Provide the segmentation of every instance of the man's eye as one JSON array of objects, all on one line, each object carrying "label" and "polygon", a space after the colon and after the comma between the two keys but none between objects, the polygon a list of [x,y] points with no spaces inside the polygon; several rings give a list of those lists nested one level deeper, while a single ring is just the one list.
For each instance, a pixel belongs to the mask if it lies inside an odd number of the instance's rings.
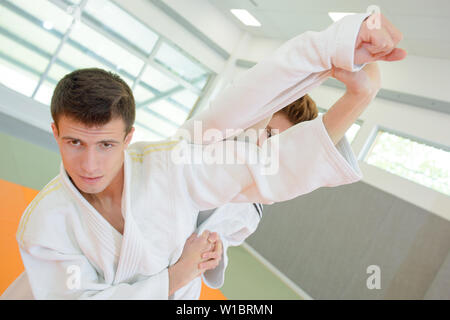
[{"label": "man's eye", "polygon": [[70,144],[74,146],[79,146],[80,145],[80,141],[78,140],[72,140],[71,139]]},{"label": "man's eye", "polygon": [[107,148],[111,148],[113,145],[110,143],[103,143],[103,147],[109,149]]}]

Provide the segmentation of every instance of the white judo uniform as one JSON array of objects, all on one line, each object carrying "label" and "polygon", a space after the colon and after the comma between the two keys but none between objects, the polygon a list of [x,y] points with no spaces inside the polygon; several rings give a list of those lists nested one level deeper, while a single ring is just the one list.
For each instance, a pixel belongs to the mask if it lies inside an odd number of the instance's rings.
[{"label": "white judo uniform", "polygon": [[[191,152],[205,147],[194,143],[204,141],[169,140],[156,143],[139,142],[132,145],[125,151],[122,211],[125,222],[123,235],[111,226],[81,195],[71,181],[62,165],[60,172],[34,199],[23,214],[17,233],[17,239],[25,270],[4,293],[2,298],[73,299],[198,299],[201,281],[199,277],[169,297],[168,292],[168,267],[179,259],[186,240],[195,229],[199,211],[219,207],[231,202],[258,203],[269,204],[290,199],[325,186],[330,187],[357,182],[362,176],[357,161],[345,137],[335,146],[331,140],[320,117],[292,127],[279,135],[279,169],[276,175],[263,175],[259,164],[251,163],[238,146],[235,150],[238,157],[245,160],[243,164],[224,165],[216,164],[185,164],[172,161],[171,154],[175,148],[184,152]],[[196,118],[204,121],[204,128],[217,128],[224,131],[229,128],[247,128],[267,117],[303,95],[328,77],[331,65],[354,71],[362,68],[353,64],[354,45],[361,24],[368,15],[359,14],[346,17],[322,32],[307,32],[287,42],[270,57],[250,70],[215,100],[209,109]],[[246,221],[238,210],[230,209],[228,213],[237,212],[228,218],[229,223],[224,223],[223,215],[212,216],[200,228],[218,232],[224,242],[238,243],[255,230],[258,220]],[[224,258],[220,266],[203,274],[204,281],[213,288],[223,284],[223,273],[227,263]],[[215,144],[233,143],[243,145],[238,141],[221,142]],[[190,121],[184,127],[190,130],[192,125]]]}]

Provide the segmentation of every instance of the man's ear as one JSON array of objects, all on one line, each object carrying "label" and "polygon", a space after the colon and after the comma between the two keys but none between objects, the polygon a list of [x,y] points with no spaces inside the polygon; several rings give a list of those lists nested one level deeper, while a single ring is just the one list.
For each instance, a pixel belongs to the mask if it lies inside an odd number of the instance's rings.
[{"label": "man's ear", "polygon": [[125,148],[127,148],[132,139],[135,129],[133,126],[130,131],[127,135],[125,139]]},{"label": "man's ear", "polygon": [[58,128],[57,128],[55,123],[53,123],[55,122],[51,123],[51,126],[52,130],[55,140],[57,140],[59,136]]}]

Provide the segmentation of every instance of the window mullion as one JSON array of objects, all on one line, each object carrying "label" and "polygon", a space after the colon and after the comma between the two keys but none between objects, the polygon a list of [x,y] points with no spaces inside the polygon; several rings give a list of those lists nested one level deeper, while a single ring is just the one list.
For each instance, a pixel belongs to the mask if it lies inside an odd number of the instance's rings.
[{"label": "window mullion", "polygon": [[41,76],[39,81],[32,95],[33,100],[34,99],[39,89],[46,78],[52,65],[53,65],[56,60],[58,55],[62,48],[69,38],[70,34],[78,22],[79,24],[79,19],[81,16],[83,10],[86,5],[88,0],[82,0],[80,4],[75,8],[72,14],[73,18],[71,25],[65,33],[53,55],[48,64],[44,72]]}]

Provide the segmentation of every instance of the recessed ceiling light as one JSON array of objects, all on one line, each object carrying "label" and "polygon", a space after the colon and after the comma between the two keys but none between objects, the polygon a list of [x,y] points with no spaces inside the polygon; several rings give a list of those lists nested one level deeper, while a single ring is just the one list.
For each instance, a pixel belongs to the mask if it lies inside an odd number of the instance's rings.
[{"label": "recessed ceiling light", "polygon": [[244,24],[248,26],[257,26],[257,27],[261,26],[261,23],[252,15],[246,10],[244,9],[231,9],[230,11]]},{"label": "recessed ceiling light", "polygon": [[335,22],[348,15],[351,15],[356,13],[348,12],[328,12],[329,17]]}]

